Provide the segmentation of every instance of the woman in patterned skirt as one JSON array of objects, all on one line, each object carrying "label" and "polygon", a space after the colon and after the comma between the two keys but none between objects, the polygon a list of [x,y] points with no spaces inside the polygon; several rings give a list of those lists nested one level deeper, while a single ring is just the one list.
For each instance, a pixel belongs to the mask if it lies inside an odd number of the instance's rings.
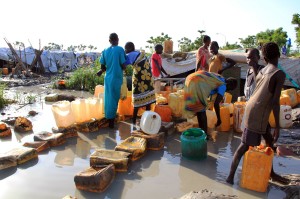
[{"label": "woman in patterned skirt", "polygon": [[132,86],[132,101],[134,108],[133,118],[132,120],[133,124],[135,124],[138,111],[139,107],[145,107],[146,105],[146,110],[150,110],[150,108],[151,104],[156,102],[153,80],[149,59],[145,56],[145,52],[141,52],[135,51],[135,47],[133,43],[131,42],[127,42],[125,46],[125,51],[127,55],[126,65],[132,65],[133,69]]}]

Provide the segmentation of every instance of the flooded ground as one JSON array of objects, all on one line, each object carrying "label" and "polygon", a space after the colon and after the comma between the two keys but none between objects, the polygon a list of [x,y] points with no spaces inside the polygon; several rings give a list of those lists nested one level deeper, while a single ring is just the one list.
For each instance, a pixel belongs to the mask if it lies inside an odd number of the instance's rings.
[{"label": "flooded ground", "polygon": [[[215,193],[235,195],[243,199],[261,198],[276,199],[285,197],[285,193],[276,186],[270,184],[266,193],[260,193],[240,188],[238,184],[241,172],[242,160],[239,166],[233,186],[226,184],[225,179],[229,171],[232,157],[240,142],[240,134],[231,132],[224,133],[218,132],[216,142],[208,141],[208,158],[200,161],[194,161],[186,159],[181,156],[181,146],[179,133],[170,132],[166,138],[164,148],[159,151],[147,151],[144,157],[130,164],[128,172],[116,174],[114,181],[104,193],[93,193],[77,190],[74,181],[74,176],[79,172],[89,167],[89,155],[97,148],[113,149],[120,142],[130,136],[133,126],[125,122],[120,122],[115,129],[104,128],[96,132],[88,133],[80,133],[78,138],[69,138],[64,145],[55,147],[40,153],[37,160],[30,161],[14,168],[0,171],[0,198],[9,199],[21,198],[56,199],[69,195],[79,198],[132,199],[151,199],[156,198],[160,199],[179,198],[189,192],[207,189]],[[28,105],[13,105],[1,111],[7,114],[1,115],[1,119],[10,116],[26,116],[30,110],[38,111],[38,115],[29,118],[33,124],[33,132],[27,133],[12,132],[12,137],[0,139],[0,153],[3,153],[28,141],[33,141],[33,135],[43,131],[53,132],[50,129],[56,125],[51,110],[51,103],[45,103],[43,98],[46,93],[55,92],[61,92],[75,95],[79,97],[88,97],[92,95],[84,92],[54,91],[44,86],[37,87],[18,87],[10,89],[9,94],[22,93],[33,93],[39,96],[36,103]],[[300,160],[296,158],[275,156],[274,161],[274,170],[281,174],[300,174]],[[281,130],[284,133],[299,133],[300,129]]]}]

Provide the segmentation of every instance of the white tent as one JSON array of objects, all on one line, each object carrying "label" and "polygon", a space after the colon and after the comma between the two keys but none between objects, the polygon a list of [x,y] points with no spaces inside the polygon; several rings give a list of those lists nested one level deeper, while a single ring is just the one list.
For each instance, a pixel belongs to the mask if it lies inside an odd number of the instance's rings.
[{"label": "white tent", "polygon": [[[70,71],[77,68],[80,55],[84,55],[90,58],[90,60],[95,61],[100,55],[100,53],[95,53],[91,52],[87,53],[76,53],[68,51],[54,51],[44,50],[41,55],[42,62],[46,72],[50,72],[54,73],[58,71],[58,68],[62,68],[66,71]],[[22,50],[15,50],[24,63],[31,65],[35,57],[35,49],[29,47]],[[9,48],[0,48],[0,58],[1,60],[10,61],[15,60],[14,55],[13,57],[12,53]]]}]

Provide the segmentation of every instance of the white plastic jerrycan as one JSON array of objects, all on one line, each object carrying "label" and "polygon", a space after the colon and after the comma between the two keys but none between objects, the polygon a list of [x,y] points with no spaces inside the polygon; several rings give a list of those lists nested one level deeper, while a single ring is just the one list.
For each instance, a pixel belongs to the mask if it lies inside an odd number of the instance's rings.
[{"label": "white plastic jerrycan", "polygon": [[280,116],[279,123],[281,128],[290,128],[292,125],[293,124],[292,119],[292,110],[291,106],[285,105],[281,105],[280,108]]},{"label": "white plastic jerrycan", "polygon": [[149,134],[157,134],[159,131],[161,127],[161,119],[160,115],[155,112],[151,111],[145,111],[141,117],[140,126],[143,132]]},{"label": "white plastic jerrycan", "polygon": [[98,97],[100,93],[101,94],[104,94],[104,86],[102,85],[98,85],[95,87],[94,96],[94,97]]},{"label": "white plastic jerrycan", "polygon": [[75,123],[75,119],[72,112],[71,107],[71,103],[68,101],[61,101],[54,103],[51,108],[57,127],[61,128],[65,128],[70,126],[74,124]]},{"label": "white plastic jerrycan", "polygon": [[75,122],[77,123],[81,123],[89,121],[91,119],[89,109],[88,101],[85,99],[76,99],[76,100],[71,102],[71,106],[72,112],[75,118]]},{"label": "white plastic jerrycan", "polygon": [[88,98],[88,103],[90,116],[89,116],[90,118],[99,119],[103,118],[103,99],[101,98]]}]

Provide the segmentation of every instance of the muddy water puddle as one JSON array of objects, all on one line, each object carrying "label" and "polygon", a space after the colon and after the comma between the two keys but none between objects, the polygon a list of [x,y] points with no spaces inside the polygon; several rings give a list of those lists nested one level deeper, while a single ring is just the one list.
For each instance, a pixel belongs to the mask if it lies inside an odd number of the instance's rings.
[{"label": "muddy water puddle", "polygon": [[[235,195],[241,198],[264,198],[273,199],[285,197],[285,193],[273,185],[269,186],[267,193],[260,193],[240,188],[238,184],[241,172],[242,160],[239,166],[235,179],[235,185],[231,186],[225,183],[225,179],[229,171],[232,157],[240,142],[240,134],[230,132],[217,134],[216,142],[208,141],[208,158],[200,161],[194,161],[186,159],[181,156],[181,146],[179,133],[171,133],[166,137],[164,149],[157,151],[147,151],[144,157],[130,164],[128,172],[116,174],[114,181],[104,193],[93,193],[76,190],[74,180],[75,174],[89,167],[89,155],[97,148],[113,149],[116,145],[129,136],[134,127],[130,123],[120,122],[115,129],[104,128],[96,132],[88,133],[80,133],[78,138],[69,138],[65,144],[61,146],[54,147],[39,154],[38,160],[30,161],[15,168],[0,171],[0,198],[10,199],[17,198],[36,198],[51,199],[62,198],[68,194],[80,198],[96,198],[115,199],[124,198],[128,199],[179,198],[189,192],[207,189],[215,193]],[[41,96],[41,101],[21,107],[16,105],[4,110],[7,114],[0,117],[17,116],[26,116],[31,109],[39,113],[33,117],[27,117],[33,122],[33,131],[28,133],[21,133],[13,132],[11,137],[0,140],[0,152],[3,153],[28,141],[33,141],[34,134],[44,131],[50,132],[55,123],[51,110],[51,103],[45,103]],[[274,161],[274,170],[281,174],[300,174],[299,159],[275,156]],[[89,97],[90,94],[79,92],[75,94],[79,97]]]}]

